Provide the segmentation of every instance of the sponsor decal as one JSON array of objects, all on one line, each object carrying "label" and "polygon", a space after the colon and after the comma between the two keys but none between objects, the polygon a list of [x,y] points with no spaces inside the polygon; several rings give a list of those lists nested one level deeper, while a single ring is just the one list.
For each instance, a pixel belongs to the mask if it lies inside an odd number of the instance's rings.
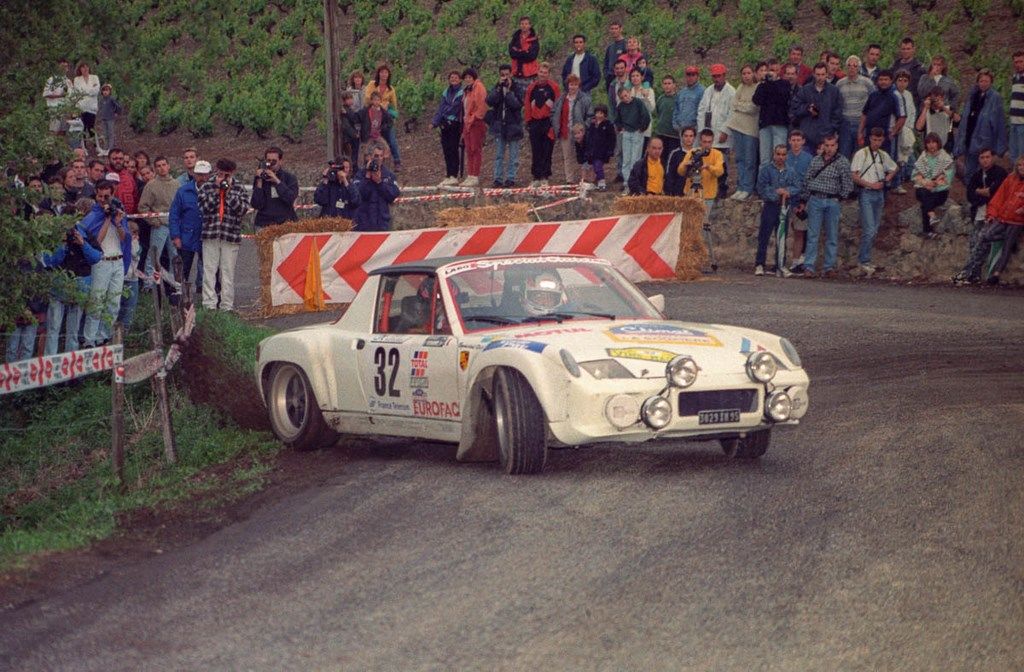
[{"label": "sponsor decal", "polygon": [[460,369],[464,371],[468,368],[470,356],[470,352],[467,350],[461,350],[459,354],[459,365]]},{"label": "sponsor decal", "polygon": [[596,265],[611,266],[609,261],[597,258],[584,258],[569,256],[545,256],[543,257],[514,257],[494,259],[482,259],[456,264],[442,269],[442,273],[446,276],[450,276],[470,270],[484,268],[500,268],[506,266],[529,264],[562,263],[569,263],[579,265]]},{"label": "sponsor decal", "polygon": [[416,389],[420,389],[429,388],[429,379],[426,377],[411,376],[410,379],[410,387]]},{"label": "sponsor decal", "polygon": [[411,375],[414,377],[422,377],[426,375],[428,366],[428,351],[423,350],[419,351],[415,351],[412,356],[411,369]]},{"label": "sponsor decal", "polygon": [[408,338],[407,336],[386,334],[379,335],[376,335],[370,339],[370,343],[382,343],[397,344],[404,343]]},{"label": "sponsor decal", "polygon": [[514,334],[514,338],[526,338],[550,336],[582,333],[586,333],[590,331],[589,329],[580,327],[565,327],[563,328],[554,328],[538,331],[526,332]]},{"label": "sponsor decal", "polygon": [[425,339],[423,343],[424,347],[443,347],[447,345],[449,340],[449,336],[432,336]]},{"label": "sponsor decal", "polygon": [[627,343],[642,343],[721,347],[722,343],[712,335],[702,331],[669,324],[647,323],[623,325],[611,328],[605,332],[612,341]]},{"label": "sponsor decal", "polygon": [[417,388],[412,392],[412,396],[417,397],[422,397],[426,395],[425,389],[421,388]]},{"label": "sponsor decal", "polygon": [[413,414],[420,417],[438,418],[445,419],[455,419],[460,417],[460,407],[458,402],[448,402],[424,400],[417,399],[413,401]]},{"label": "sponsor decal", "polygon": [[371,411],[382,412],[398,412],[409,413],[413,410],[409,404],[389,398],[370,397],[368,401],[368,405]]},{"label": "sponsor decal", "polygon": [[483,350],[488,351],[498,349],[512,349],[523,350],[538,353],[542,353],[547,344],[541,342],[516,339],[500,339],[490,342]]},{"label": "sponsor decal", "polygon": [[661,349],[636,347],[637,348],[612,348],[606,349],[607,354],[612,357],[616,358],[637,360],[653,362],[666,363],[675,357],[677,353]]},{"label": "sponsor decal", "polygon": [[[747,355],[751,354],[754,351],[752,347],[752,343],[750,339],[744,337],[741,341],[741,347],[739,352],[742,354]],[[759,344],[755,347],[757,352],[766,351],[766,349]]]}]

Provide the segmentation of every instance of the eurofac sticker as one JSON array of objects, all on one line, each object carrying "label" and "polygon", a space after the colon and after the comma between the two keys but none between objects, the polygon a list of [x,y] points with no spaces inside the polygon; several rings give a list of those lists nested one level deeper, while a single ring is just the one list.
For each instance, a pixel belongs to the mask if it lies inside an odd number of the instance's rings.
[{"label": "eurofac sticker", "polygon": [[665,344],[698,346],[721,347],[722,343],[715,337],[705,332],[669,324],[629,324],[610,328],[606,333],[611,340],[624,343]]},{"label": "eurofac sticker", "polygon": [[607,354],[612,357],[617,358],[637,360],[653,362],[666,363],[678,355],[676,353],[665,350],[652,348],[611,348],[606,350]]},{"label": "eurofac sticker", "polygon": [[496,349],[513,349],[524,350],[539,353],[543,352],[547,344],[542,342],[514,339],[499,339],[491,342],[484,348],[484,352]]},{"label": "eurofac sticker", "polygon": [[443,347],[447,345],[449,338],[448,336],[432,336],[425,339],[423,343],[424,347]]},{"label": "eurofac sticker", "polygon": [[413,402],[413,414],[420,417],[448,419],[456,419],[460,417],[460,407],[458,402],[443,402],[415,399]]}]

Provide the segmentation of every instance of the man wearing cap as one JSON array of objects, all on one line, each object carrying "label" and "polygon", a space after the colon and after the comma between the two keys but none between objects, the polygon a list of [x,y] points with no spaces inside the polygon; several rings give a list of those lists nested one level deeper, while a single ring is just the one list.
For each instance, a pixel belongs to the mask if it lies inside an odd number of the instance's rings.
[{"label": "man wearing cap", "polygon": [[170,239],[180,255],[183,263],[183,279],[188,282],[195,257],[199,256],[194,285],[200,292],[203,286],[203,253],[202,242],[203,218],[198,199],[198,190],[209,178],[212,172],[212,167],[208,161],[196,161],[192,167],[191,178],[177,190],[169,209],[168,224]]},{"label": "man wearing cap", "polygon": [[[179,183],[170,173],[170,164],[165,156],[156,156],[153,166],[156,175],[144,186],[139,202],[140,212],[147,213],[160,212],[167,213],[179,188]],[[160,257],[166,248],[170,262],[176,254],[176,249],[169,241],[168,219],[162,216],[146,218],[151,229],[149,244],[150,251],[156,250],[156,260],[152,254],[147,254],[144,269],[147,277],[145,283],[146,288],[152,288],[153,284],[152,278],[155,265],[160,261]]]},{"label": "man wearing cap", "polygon": [[700,69],[695,66],[688,66],[685,70],[685,84],[679,91],[676,97],[675,107],[672,124],[675,130],[681,134],[683,129],[689,127],[700,129],[697,118],[697,111],[704,93],[704,87],[699,81]]},{"label": "man wearing cap", "polygon": [[698,128],[702,130],[709,127],[714,133],[714,148],[719,150],[723,157],[723,172],[719,178],[719,187],[716,197],[720,199],[726,196],[728,171],[727,166],[731,143],[729,134],[728,123],[732,114],[732,107],[735,96],[735,88],[726,81],[726,67],[719,62],[710,67],[713,85],[704,90],[697,112]]},{"label": "man wearing cap", "polygon": [[[245,189],[233,179],[237,165],[232,160],[221,158],[216,162],[216,179],[206,181],[198,190],[198,201],[203,220],[201,234],[203,249],[203,305],[205,309],[228,311],[234,311],[234,287],[235,265],[241,240],[242,218],[247,209]],[[220,285],[219,297],[215,284],[219,273]]]}]

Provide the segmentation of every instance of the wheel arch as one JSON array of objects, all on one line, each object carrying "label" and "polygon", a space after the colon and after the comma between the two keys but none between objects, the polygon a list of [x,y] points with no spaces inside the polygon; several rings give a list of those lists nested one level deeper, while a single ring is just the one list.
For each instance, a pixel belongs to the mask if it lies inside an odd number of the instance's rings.
[{"label": "wheel arch", "polygon": [[261,399],[266,403],[267,386],[274,368],[282,364],[292,364],[301,370],[307,378],[315,394],[321,409],[337,408],[337,390],[333,380],[335,368],[329,364],[328,347],[319,339],[313,340],[293,338],[267,340],[262,344],[256,374]]}]

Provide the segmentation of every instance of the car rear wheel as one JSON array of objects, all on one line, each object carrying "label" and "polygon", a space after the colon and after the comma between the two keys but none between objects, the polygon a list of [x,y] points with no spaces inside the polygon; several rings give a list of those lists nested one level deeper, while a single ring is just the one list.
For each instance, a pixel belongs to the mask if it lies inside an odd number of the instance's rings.
[{"label": "car rear wheel", "polygon": [[542,472],[547,454],[543,409],[525,377],[514,369],[502,368],[495,374],[492,393],[496,431],[501,465],[508,474],[532,474]]},{"label": "car rear wheel", "polygon": [[761,457],[770,446],[771,428],[750,433],[743,438],[720,439],[722,449],[726,456],[739,459],[755,459]]},{"label": "car rear wheel", "polygon": [[271,374],[267,392],[267,402],[272,428],[278,439],[287,446],[300,451],[311,450],[332,445],[337,440],[337,433],[330,429],[323,417],[314,392],[304,372],[294,364],[284,363],[275,366]]}]

